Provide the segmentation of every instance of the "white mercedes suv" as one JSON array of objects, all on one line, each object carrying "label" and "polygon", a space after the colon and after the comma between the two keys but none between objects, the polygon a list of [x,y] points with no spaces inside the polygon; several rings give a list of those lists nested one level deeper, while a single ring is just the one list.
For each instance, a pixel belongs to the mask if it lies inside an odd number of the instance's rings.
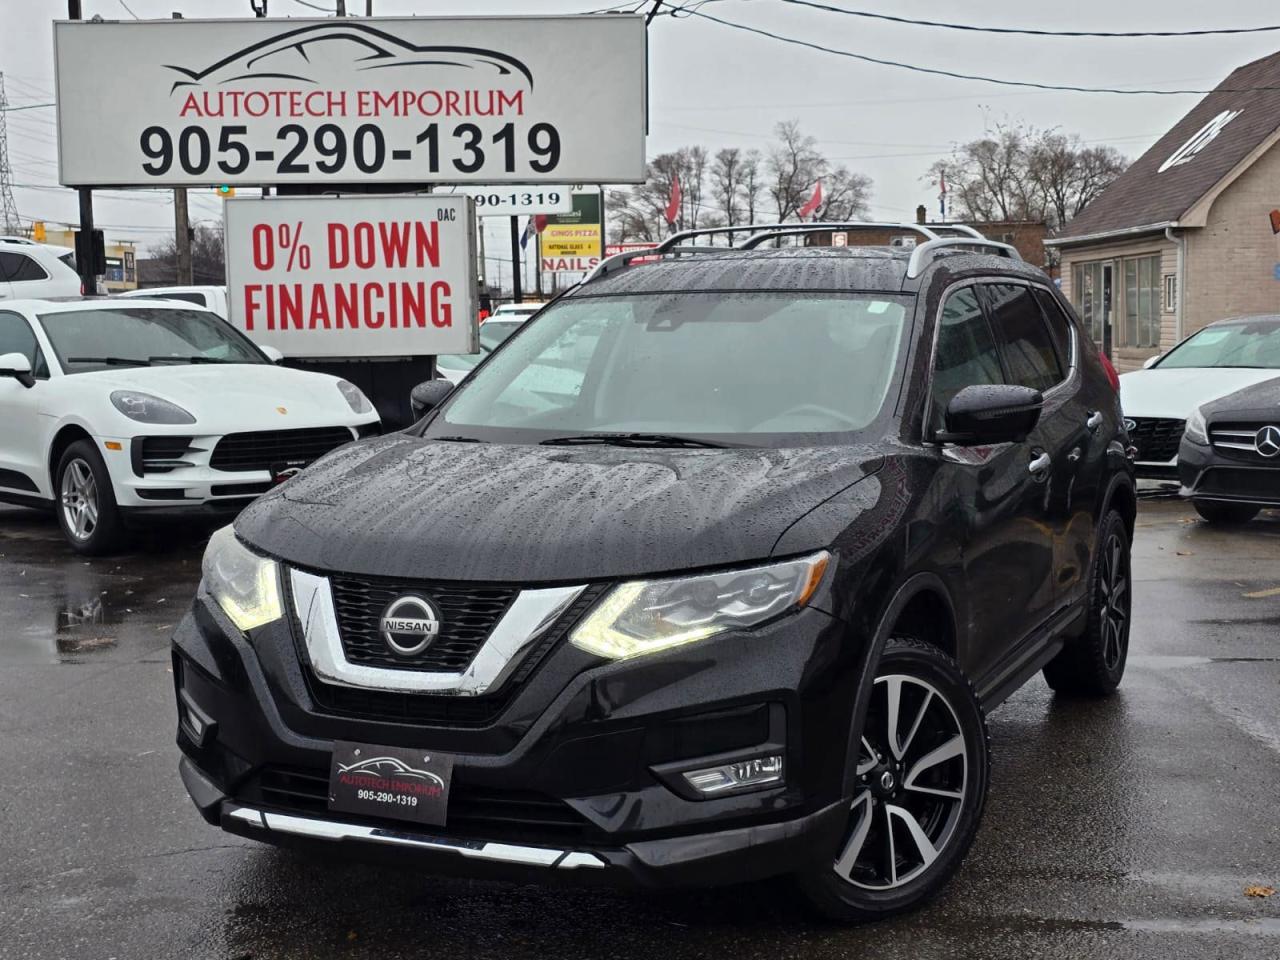
[{"label": "white mercedes suv", "polygon": [[132,521],[175,515],[234,513],[264,491],[340,445],[379,432],[378,413],[358,387],[332,376],[277,367],[269,356],[214,313],[173,303],[78,298],[64,301],[18,300],[0,304],[0,501],[54,509],[65,538],[78,553],[101,554],[120,547]]}]

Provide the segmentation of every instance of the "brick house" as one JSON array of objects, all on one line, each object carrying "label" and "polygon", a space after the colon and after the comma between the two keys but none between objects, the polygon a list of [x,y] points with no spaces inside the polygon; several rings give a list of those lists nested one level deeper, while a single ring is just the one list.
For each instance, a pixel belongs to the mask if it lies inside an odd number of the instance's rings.
[{"label": "brick house", "polygon": [[[988,238],[1014,246],[1025,261],[1047,269],[1045,244],[1047,235],[1047,225],[1042,221],[985,221],[963,222]],[[905,245],[909,246],[924,240],[922,235],[906,229],[869,226],[833,231],[846,244],[872,246]],[[833,232],[816,231],[805,238],[806,245],[831,246],[833,239]],[[942,231],[960,221],[936,223],[926,222],[925,207],[917,208],[917,223],[921,226]]]},{"label": "brick house", "polygon": [[1236,315],[1280,313],[1280,85],[1280,52],[1238,68],[1162,137],[1058,235],[1045,243],[1060,252],[1061,287],[1120,371],[1132,370],[1212,321]]}]

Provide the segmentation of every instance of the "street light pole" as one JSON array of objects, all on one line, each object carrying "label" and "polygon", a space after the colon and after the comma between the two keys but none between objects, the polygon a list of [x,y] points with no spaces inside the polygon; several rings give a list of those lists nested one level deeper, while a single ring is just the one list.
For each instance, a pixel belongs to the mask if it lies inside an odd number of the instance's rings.
[{"label": "street light pole", "polygon": [[[79,233],[84,239],[76,246],[81,255],[77,257],[77,269],[80,275],[83,293],[87,295],[97,294],[96,266],[92,238],[94,231],[94,219],[91,188],[78,188],[79,201]],[[83,20],[81,0],[68,0],[68,19]]]}]

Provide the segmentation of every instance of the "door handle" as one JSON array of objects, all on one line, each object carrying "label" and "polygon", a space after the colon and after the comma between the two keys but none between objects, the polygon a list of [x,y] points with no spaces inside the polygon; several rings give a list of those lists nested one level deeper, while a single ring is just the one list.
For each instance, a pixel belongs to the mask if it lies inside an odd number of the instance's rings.
[{"label": "door handle", "polygon": [[1087,428],[1091,431],[1095,431],[1102,425],[1104,417],[1100,411],[1094,411],[1088,418],[1086,422]]},{"label": "door handle", "polygon": [[1081,447],[1075,447],[1068,453],[1067,458],[1068,462],[1074,464],[1080,461],[1082,454]]},{"label": "door handle", "polygon": [[1039,477],[1045,473],[1051,467],[1051,457],[1047,452],[1043,452],[1033,459],[1028,466],[1029,471],[1034,475]]}]

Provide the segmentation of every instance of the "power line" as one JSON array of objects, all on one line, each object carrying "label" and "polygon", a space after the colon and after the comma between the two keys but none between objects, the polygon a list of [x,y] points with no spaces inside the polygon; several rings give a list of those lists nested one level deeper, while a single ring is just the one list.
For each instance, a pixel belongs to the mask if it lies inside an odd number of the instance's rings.
[{"label": "power line", "polygon": [[1204,89],[1155,89],[1095,87],[1016,80],[964,73],[875,57],[780,34],[764,29],[724,19],[688,6],[679,6],[663,0],[673,15],[696,16],[730,28],[758,35],[780,42],[855,60],[936,76],[1015,87],[1064,92],[1097,93],[1124,95],[1203,95],[1214,92],[1253,92],[1271,90],[1280,90],[1280,86],[1265,86],[1246,88],[1220,88],[1216,91]]},{"label": "power line", "polygon": [[132,10],[124,0],[118,0],[120,6],[136,20],[140,19],[136,13]]},{"label": "power line", "polygon": [[1159,38],[1249,34],[1280,31],[1280,25],[1267,25],[1251,27],[1158,31],[1088,31],[1052,30],[1032,28],[986,26],[910,18],[888,14],[859,10],[853,10],[811,0],[780,0],[784,3],[840,14],[916,26],[921,26],[971,32],[1067,38]]},{"label": "power line", "polygon": [[5,105],[0,111],[10,113],[29,110],[53,107],[56,105],[53,101],[48,103],[43,103],[12,106]]}]

